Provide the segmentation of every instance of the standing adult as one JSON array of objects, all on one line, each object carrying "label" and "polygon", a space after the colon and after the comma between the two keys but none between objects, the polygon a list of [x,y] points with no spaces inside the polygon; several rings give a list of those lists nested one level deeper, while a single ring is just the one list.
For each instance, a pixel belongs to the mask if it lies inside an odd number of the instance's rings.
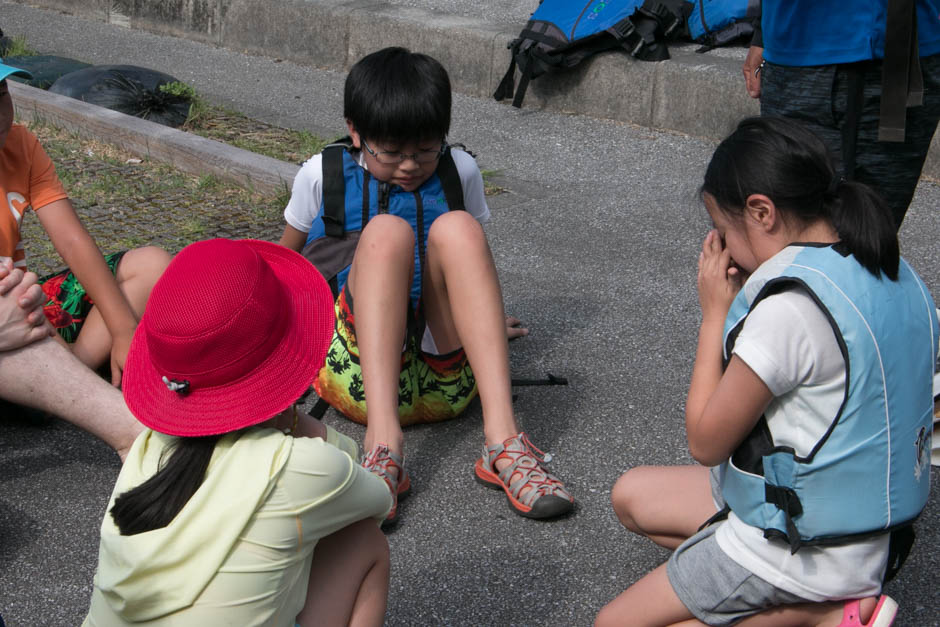
[{"label": "standing adult", "polygon": [[833,0],[762,0],[762,17],[743,68],[748,95],[761,100],[761,114],[789,117],[801,120],[826,142],[843,176],[871,185],[886,199],[898,229],[911,201],[940,115],[940,2],[936,0],[872,0],[865,2],[848,2]]}]

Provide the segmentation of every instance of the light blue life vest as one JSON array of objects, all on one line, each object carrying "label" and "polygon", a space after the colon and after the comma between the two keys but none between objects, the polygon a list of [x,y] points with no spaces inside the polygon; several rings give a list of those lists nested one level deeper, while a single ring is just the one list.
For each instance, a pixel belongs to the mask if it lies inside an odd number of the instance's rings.
[{"label": "light blue life vest", "polygon": [[416,307],[420,297],[425,256],[425,246],[431,225],[435,219],[452,209],[465,210],[462,188],[457,170],[448,147],[440,159],[435,173],[416,190],[409,192],[399,186],[380,181],[371,176],[350,153],[351,143],[342,141],[324,148],[322,160],[323,197],[321,219],[313,222],[302,252],[331,284],[335,294],[345,285],[360,233],[370,218],[382,213],[398,216],[410,223],[415,234],[414,274],[410,295],[411,307]]},{"label": "light blue life vest", "polygon": [[725,322],[725,360],[730,360],[735,339],[751,309],[765,297],[795,284],[804,288],[830,320],[847,366],[845,397],[828,430],[805,458],[797,456],[792,448],[775,445],[763,416],[750,436],[718,470],[722,494],[730,509],[747,524],[764,530],[765,537],[785,539],[794,553],[802,544],[838,544],[868,535],[890,531],[911,522],[925,506],[929,489],[929,464],[933,409],[932,383],[939,332],[935,306],[923,282],[902,258],[897,281],[875,277],[850,256],[843,256],[831,246],[792,245],[760,267],[735,298]]}]

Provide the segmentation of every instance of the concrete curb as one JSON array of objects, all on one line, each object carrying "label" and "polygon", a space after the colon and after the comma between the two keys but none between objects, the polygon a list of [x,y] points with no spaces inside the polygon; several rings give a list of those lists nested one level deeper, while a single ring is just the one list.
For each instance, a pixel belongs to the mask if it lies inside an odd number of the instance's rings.
[{"label": "concrete curb", "polygon": [[18,116],[24,119],[42,121],[121,148],[134,155],[168,162],[180,170],[195,175],[211,174],[222,180],[232,182],[255,191],[274,194],[289,191],[298,166],[202,137],[57,94],[9,81]]},{"label": "concrete curb", "polygon": [[[435,56],[447,69],[456,92],[489,99],[510,64],[507,43],[517,36],[522,24],[496,25],[484,21],[373,0],[200,0],[172,3],[144,0],[131,3],[106,0],[29,0],[29,4],[61,10],[88,18],[186,38],[330,70],[346,71],[363,55],[386,46],[401,45]],[[582,114],[716,139],[725,136],[738,118],[757,113],[757,103],[747,97],[740,82],[740,62],[713,54],[698,55],[681,48],[671,50],[673,58],[666,62],[640,62],[619,51],[596,56],[574,70],[556,72],[548,79],[535,79],[530,85],[524,108]]]},{"label": "concrete curb", "polygon": [[[325,69],[347,71],[355,61],[370,52],[389,45],[403,45],[438,58],[449,71],[455,91],[489,99],[509,65],[510,55],[505,45],[517,35],[522,24],[503,25],[374,0],[196,0],[170,3],[153,0],[14,0],[125,26],[167,34]],[[745,95],[740,72],[741,59],[717,52],[696,54],[692,45],[670,47],[671,59],[663,62],[641,62],[617,51],[596,56],[574,70],[554,72],[552,76],[532,81],[523,108],[587,115],[718,140],[726,136],[741,118],[759,113],[759,103]],[[923,173],[940,179],[940,140],[934,139]]]}]

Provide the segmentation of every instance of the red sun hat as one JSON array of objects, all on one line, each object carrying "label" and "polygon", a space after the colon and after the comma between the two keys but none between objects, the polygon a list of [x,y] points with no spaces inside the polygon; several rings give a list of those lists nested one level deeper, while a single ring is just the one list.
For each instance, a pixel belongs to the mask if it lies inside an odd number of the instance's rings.
[{"label": "red sun hat", "polygon": [[261,423],[286,409],[308,389],[324,361],[334,328],[333,300],[330,288],[314,266],[297,253],[279,245],[263,241],[214,239],[191,244],[177,254],[153,289],[133,339],[125,365],[122,387],[126,404],[142,424],[167,435],[195,437],[226,433]]}]

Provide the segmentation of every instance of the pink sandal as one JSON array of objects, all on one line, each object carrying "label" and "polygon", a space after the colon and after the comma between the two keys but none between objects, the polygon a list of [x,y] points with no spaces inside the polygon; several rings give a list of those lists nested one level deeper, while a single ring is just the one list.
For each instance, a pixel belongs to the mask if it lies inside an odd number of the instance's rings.
[{"label": "pink sandal", "polygon": [[860,599],[852,600],[845,603],[843,614],[843,620],[838,627],[890,627],[894,623],[898,610],[898,603],[889,596],[882,595],[879,600],[869,622],[864,624],[860,620]]}]

